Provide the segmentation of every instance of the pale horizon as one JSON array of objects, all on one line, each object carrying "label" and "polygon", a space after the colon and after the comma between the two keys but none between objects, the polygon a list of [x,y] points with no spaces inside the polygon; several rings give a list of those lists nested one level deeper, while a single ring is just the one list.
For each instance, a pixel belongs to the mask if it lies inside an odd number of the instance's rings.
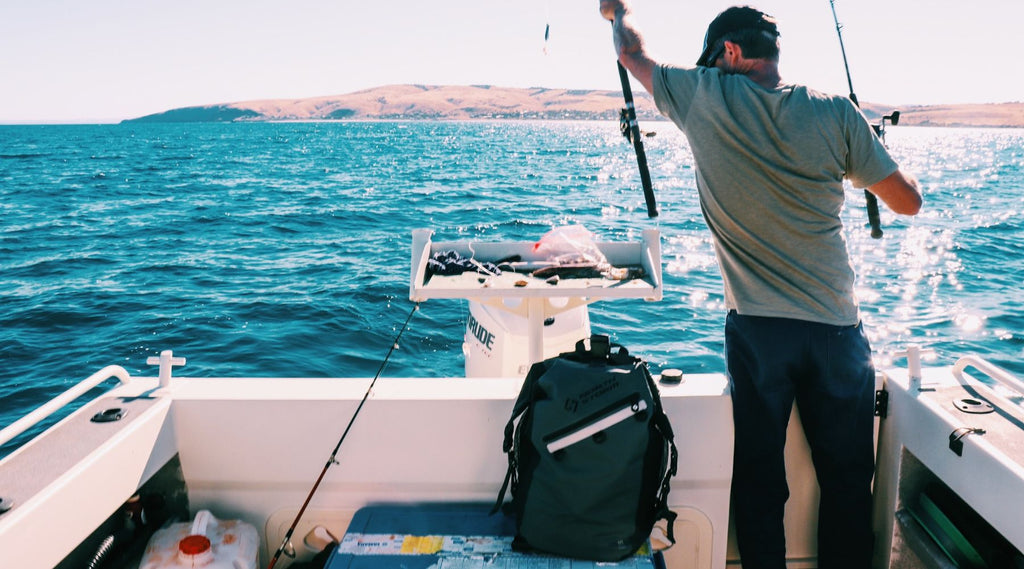
[{"label": "pale horizon", "polygon": [[[598,15],[597,2],[554,0],[522,4],[454,0],[429,6],[404,0],[352,6],[317,0],[286,6],[268,0],[248,2],[183,0],[172,4],[141,4],[99,0],[89,3],[46,0],[34,3],[5,3],[0,9],[0,46],[8,56],[0,60],[0,123],[78,123],[115,122],[177,108],[270,99],[294,99],[340,95],[384,85],[474,85],[619,90],[609,27]],[[836,3],[855,92],[860,100],[895,106],[1011,102],[1024,100],[1024,87],[998,56],[1019,49],[1017,23],[1024,18],[1024,2],[999,0],[971,4],[943,0],[927,3],[840,0]],[[767,0],[753,4],[779,18],[783,51],[780,66],[784,79],[828,92],[848,94],[847,81],[829,0]],[[636,18],[653,53],[667,63],[692,64],[698,55],[707,23],[720,11],[736,2],[686,3],[664,0],[635,0]],[[550,38],[545,47],[544,30],[549,24]]]}]

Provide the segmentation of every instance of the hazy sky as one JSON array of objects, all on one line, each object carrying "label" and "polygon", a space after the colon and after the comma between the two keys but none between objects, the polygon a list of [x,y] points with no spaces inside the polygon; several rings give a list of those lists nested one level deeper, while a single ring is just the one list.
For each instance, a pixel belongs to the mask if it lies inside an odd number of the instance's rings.
[{"label": "hazy sky", "polygon": [[[510,2],[503,0],[372,0],[365,2],[314,0],[30,0],[0,0],[0,122],[66,122],[113,121],[185,106],[274,98],[296,98],[340,94],[387,84],[485,84],[516,87],[560,87],[586,89],[619,89],[609,26],[598,14],[597,0],[543,0]],[[1024,101],[1024,83],[1019,70],[1024,0],[837,0],[855,93],[864,101],[901,105]],[[781,71],[785,80],[847,95],[846,76],[828,0],[765,0],[752,3],[779,18],[782,35]],[[661,60],[691,64],[698,57],[707,23],[733,1],[634,0],[636,16],[650,47]],[[544,29],[550,23],[550,40],[544,55]]]}]

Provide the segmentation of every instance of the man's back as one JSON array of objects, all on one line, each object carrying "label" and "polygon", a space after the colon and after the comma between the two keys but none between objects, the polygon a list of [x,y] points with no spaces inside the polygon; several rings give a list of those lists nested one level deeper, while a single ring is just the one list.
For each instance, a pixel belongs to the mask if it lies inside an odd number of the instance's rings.
[{"label": "man's back", "polygon": [[854,273],[849,263],[839,215],[844,202],[843,178],[848,176],[855,185],[870,186],[898,170],[852,103],[840,97],[828,96],[798,85],[766,89],[742,75],[726,74],[714,69],[685,69],[657,65],[653,76],[654,95],[659,108],[687,134],[697,167],[697,183],[704,215],[715,237],[716,250],[725,283],[727,307],[748,315],[784,317],[841,325],[855,325],[859,318],[853,291]]}]

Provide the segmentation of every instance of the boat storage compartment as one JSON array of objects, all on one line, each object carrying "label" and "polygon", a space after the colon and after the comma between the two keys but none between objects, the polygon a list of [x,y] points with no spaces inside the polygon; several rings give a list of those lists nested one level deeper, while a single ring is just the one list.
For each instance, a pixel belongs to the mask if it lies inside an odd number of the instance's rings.
[{"label": "boat storage compartment", "polygon": [[259,535],[255,527],[243,521],[217,519],[209,510],[200,510],[192,521],[172,524],[157,531],[149,541],[140,569],[181,569],[199,567],[210,569],[256,569],[258,564]]},{"label": "boat storage compartment", "polygon": [[952,368],[887,371],[887,388],[890,394],[889,416],[883,423],[876,482],[876,511],[896,517],[890,535],[882,534],[875,554],[888,556],[888,563],[875,563],[893,569],[943,568],[1024,567],[1024,528],[1020,521],[1024,483],[1024,408],[985,395],[986,388]]},{"label": "boat storage compartment", "polygon": [[515,531],[514,518],[500,513],[489,516],[490,504],[448,504],[440,504],[367,506],[359,510],[353,518],[345,535],[327,563],[327,569],[452,569],[528,569],[532,567],[553,569],[664,569],[660,554],[653,554],[644,547],[639,554],[617,563],[598,563],[511,551],[511,545]]}]

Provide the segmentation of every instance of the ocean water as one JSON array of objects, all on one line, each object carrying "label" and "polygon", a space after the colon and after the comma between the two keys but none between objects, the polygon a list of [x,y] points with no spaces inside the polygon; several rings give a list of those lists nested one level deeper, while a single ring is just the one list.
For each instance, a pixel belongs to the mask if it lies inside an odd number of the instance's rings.
[{"label": "ocean water", "polygon": [[[648,358],[654,368],[678,367],[687,372],[722,372],[723,296],[711,244],[697,205],[692,158],[684,138],[668,123],[647,123],[658,135],[645,141],[661,215],[648,220],[632,149],[613,122],[355,122],[343,123],[27,126],[0,126],[0,426],[4,426],[104,366],[117,363],[135,375],[156,375],[145,359],[169,348],[189,362],[175,374],[190,376],[370,377],[375,374],[412,306],[408,298],[411,229],[431,228],[438,240],[534,241],[554,226],[580,222],[605,241],[638,240],[642,229],[657,227],[662,233],[665,291],[663,301],[607,300],[591,305],[593,327]],[[947,129],[890,127],[888,143],[903,167],[920,178],[926,199],[922,214],[912,218],[883,213],[884,239],[869,238],[861,191],[850,189],[844,217],[865,323],[881,366],[893,364],[892,353],[913,342],[935,349],[938,363],[949,364],[963,354],[978,354],[1020,375],[1024,374],[1024,130]],[[420,306],[383,376],[462,376],[461,344],[467,310],[463,300],[430,300]]]}]

